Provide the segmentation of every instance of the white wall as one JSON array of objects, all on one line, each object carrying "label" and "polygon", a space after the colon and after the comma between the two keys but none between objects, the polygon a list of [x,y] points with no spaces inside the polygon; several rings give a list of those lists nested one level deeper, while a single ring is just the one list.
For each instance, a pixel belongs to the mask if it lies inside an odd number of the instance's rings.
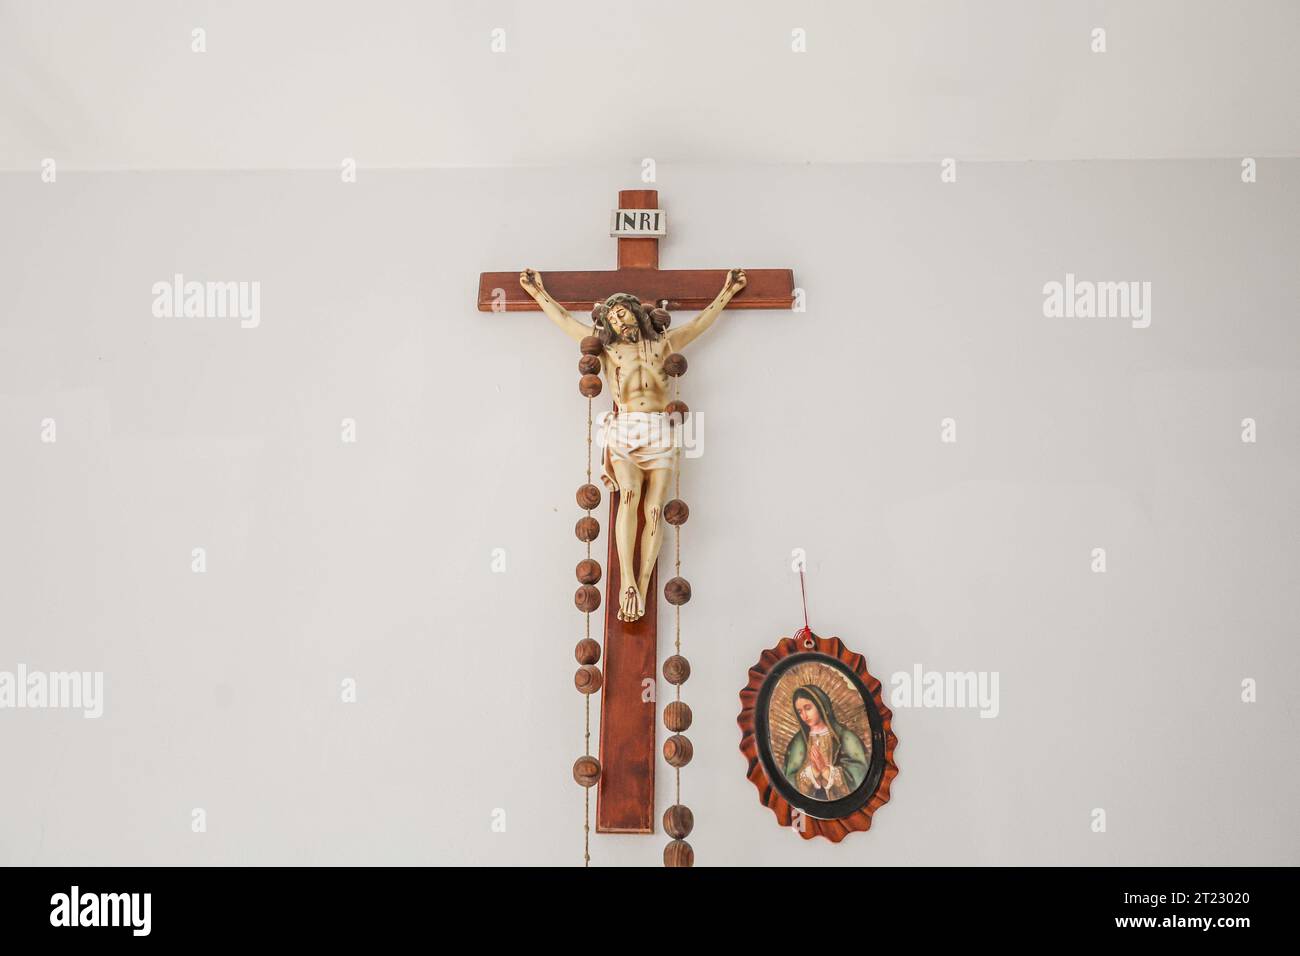
[{"label": "white wall", "polygon": [[[809,297],[807,313],[729,313],[692,350],[683,396],[706,417],[704,458],[687,463],[684,567],[696,590],[684,616],[697,758],[683,774],[699,864],[1297,863],[1295,724],[1297,534],[1300,161],[1263,162],[1257,185],[1241,184],[1236,160],[1188,162],[960,165],[957,184],[940,184],[937,166],[661,166],[658,187],[672,220],[664,267],[790,266]],[[329,173],[67,174],[49,186],[32,173],[0,175],[0,443],[2,458],[0,669],[103,670],[107,701],[99,721],[60,711],[1,711],[0,863],[577,863],[583,798],[569,774],[580,744],[582,702],[569,683],[581,620],[571,603],[584,420],[572,344],[537,314],[487,315],[473,308],[479,270],[611,267],[615,250],[603,227],[617,189],[639,186],[633,166],[363,173],[354,186]],[[999,672],[1001,712],[897,709],[900,775],[872,830],[838,846],[806,845],[778,827],[745,778],[735,719],[748,665],[801,622],[791,548],[807,548],[812,625],[865,653],[878,678],[914,668]],[[178,272],[191,279],[260,281],[262,321],[153,318],[151,285]],[[1152,322],[1044,318],[1042,286],[1065,277],[1152,282]],[[593,837],[596,864],[657,864],[664,837]],[[343,677],[360,682],[356,706],[338,702]],[[190,833],[191,807],[208,810],[208,833]],[[958,443],[940,444],[939,421],[957,419]],[[207,548],[208,573],[191,573],[191,548]],[[341,418],[358,420],[357,444],[340,442]],[[1242,679],[1259,681],[1258,703],[1239,702]],[[1092,548],[1107,548],[1108,573],[1090,572]],[[1258,443],[1240,441],[1242,418],[1258,420]],[[1094,807],[1107,809],[1107,833],[1090,832]],[[39,441],[45,417],[57,419],[57,443]],[[507,549],[507,573],[489,571],[495,547]],[[507,810],[507,832],[490,832],[492,809]]]},{"label": "white wall", "polygon": [[[646,4],[597,0],[367,0],[363,7],[341,0],[135,0],[110,4],[94,0],[0,1],[0,169],[26,171],[47,157],[80,169],[334,169],[345,155],[372,166],[399,167],[587,164],[652,156],[663,162],[855,162],[941,159],[1033,160],[1299,156],[1300,6],[1291,0],[1146,0],[1139,2],[1011,0],[655,0]],[[195,29],[203,29],[204,53],[192,52]]]}]

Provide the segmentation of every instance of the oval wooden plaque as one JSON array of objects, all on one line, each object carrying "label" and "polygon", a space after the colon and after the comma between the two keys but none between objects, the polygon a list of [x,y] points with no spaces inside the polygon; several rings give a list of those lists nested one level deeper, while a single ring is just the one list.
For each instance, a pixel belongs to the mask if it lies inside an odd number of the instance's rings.
[{"label": "oval wooden plaque", "polygon": [[805,840],[820,836],[837,843],[852,831],[869,829],[874,812],[889,799],[891,784],[899,769],[893,759],[897,740],[892,728],[892,713],[883,701],[880,682],[869,673],[864,657],[849,650],[839,638],[822,638],[803,628],[761,655],[740,695],[741,751],[748,760],[748,778],[757,787],[761,803],[772,809],[781,825],[794,827]]}]

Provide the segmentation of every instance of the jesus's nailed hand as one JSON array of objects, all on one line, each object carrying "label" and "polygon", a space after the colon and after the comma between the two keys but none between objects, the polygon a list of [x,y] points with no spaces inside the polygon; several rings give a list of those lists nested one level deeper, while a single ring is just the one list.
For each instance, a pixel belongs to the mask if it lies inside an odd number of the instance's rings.
[{"label": "jesus's nailed hand", "polygon": [[533,269],[525,269],[520,274],[520,285],[531,294],[538,294],[545,291],[542,279],[540,273]]},{"label": "jesus's nailed hand", "polygon": [[733,295],[743,289],[747,283],[747,278],[743,269],[735,268],[728,271],[725,287],[726,293]]}]

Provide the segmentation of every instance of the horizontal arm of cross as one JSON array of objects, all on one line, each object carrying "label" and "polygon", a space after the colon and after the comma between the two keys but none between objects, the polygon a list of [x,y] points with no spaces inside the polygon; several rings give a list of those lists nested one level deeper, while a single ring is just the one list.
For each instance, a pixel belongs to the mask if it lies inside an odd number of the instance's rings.
[{"label": "horizontal arm of cross", "polygon": [[[568,310],[587,313],[594,303],[616,293],[630,293],[646,304],[667,300],[667,310],[699,310],[709,305],[724,285],[728,270],[665,270],[636,268],[607,271],[540,271],[547,291]],[[793,272],[788,269],[746,269],[747,286],[728,303],[728,309],[790,309],[793,304]],[[519,283],[519,271],[481,273],[477,301],[479,311],[539,311],[538,305]]]}]

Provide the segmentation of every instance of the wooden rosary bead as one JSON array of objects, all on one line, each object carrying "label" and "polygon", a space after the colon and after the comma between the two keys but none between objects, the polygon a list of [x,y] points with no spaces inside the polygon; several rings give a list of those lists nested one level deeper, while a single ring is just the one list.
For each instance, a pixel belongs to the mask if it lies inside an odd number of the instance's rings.
[{"label": "wooden rosary bead", "polygon": [[682,421],[689,413],[689,407],[685,402],[678,400],[673,400],[666,404],[664,411],[669,417],[675,421]]},{"label": "wooden rosary bead", "polygon": [[585,788],[593,787],[599,780],[601,775],[601,766],[599,760],[595,757],[588,754],[577,759],[573,766],[573,776],[576,783]]},{"label": "wooden rosary bead", "polygon": [[664,866],[675,868],[692,868],[694,861],[694,854],[691,845],[683,840],[673,840],[664,847]]},{"label": "wooden rosary bead", "polygon": [[671,316],[668,311],[660,307],[656,307],[649,312],[653,327],[661,333],[671,325]]},{"label": "wooden rosary bead", "polygon": [[601,501],[601,493],[599,488],[593,484],[588,483],[580,486],[576,493],[576,499],[578,506],[584,510],[590,511],[599,506]]},{"label": "wooden rosary bead", "polygon": [[579,610],[585,613],[595,612],[600,607],[601,595],[599,589],[591,585],[581,585],[575,592],[575,604]]},{"label": "wooden rosary bead", "polygon": [[670,376],[677,377],[685,374],[688,368],[688,363],[686,357],[680,353],[674,352],[665,357],[663,365],[664,372]]},{"label": "wooden rosary bead", "polygon": [[580,357],[578,365],[579,372],[583,375],[596,375],[600,373],[601,369],[601,363],[598,356],[585,354]]},{"label": "wooden rosary bead", "polygon": [[[682,701],[672,701],[665,706],[663,714],[663,721],[666,728],[675,733],[685,732],[692,724],[692,713],[690,707]],[[689,676],[689,664],[686,672]]]},{"label": "wooden rosary bead", "polygon": [[599,536],[600,530],[599,520],[591,516],[587,516],[580,519],[575,526],[575,534],[580,541],[587,542],[592,542]]},{"label": "wooden rosary bead", "polygon": [[598,336],[585,336],[580,342],[580,350],[583,355],[599,356],[603,350],[603,346]]},{"label": "wooden rosary bead", "polygon": [[600,660],[601,652],[601,646],[595,639],[585,638],[579,641],[575,648],[575,657],[580,664],[586,665],[595,664]]},{"label": "wooden rosary bead", "polygon": [[600,581],[602,573],[601,567],[598,561],[590,558],[586,558],[577,563],[576,570],[576,576],[579,582],[583,584],[594,585]]},{"label": "wooden rosary bead", "polygon": [[677,734],[668,738],[663,745],[663,754],[666,761],[673,767],[678,768],[688,765],[693,755],[693,746],[687,737]]},{"label": "wooden rosary bead", "polygon": [[600,669],[593,664],[584,664],[576,670],[574,680],[575,688],[581,693],[587,695],[593,694],[599,691],[603,683],[603,678]]},{"label": "wooden rosary bead", "polygon": [[664,506],[663,515],[666,522],[671,525],[676,526],[683,525],[689,518],[689,508],[683,500],[675,498],[668,501]]},{"label": "wooden rosary bead", "polygon": [[681,685],[689,679],[691,670],[688,660],[683,656],[675,654],[665,659],[662,668],[663,675],[666,681],[673,685]]},{"label": "wooden rosary bead", "polygon": [[673,577],[664,585],[664,596],[669,603],[677,607],[690,601],[692,594],[691,586],[687,580],[681,577]]},{"label": "wooden rosary bead", "polygon": [[663,824],[665,832],[676,840],[683,840],[693,831],[693,814],[689,807],[679,804],[668,807],[663,816]]},{"label": "wooden rosary bead", "polygon": [[579,390],[582,395],[589,398],[594,398],[600,395],[603,386],[600,377],[594,374],[585,374],[580,378],[579,385]]}]

